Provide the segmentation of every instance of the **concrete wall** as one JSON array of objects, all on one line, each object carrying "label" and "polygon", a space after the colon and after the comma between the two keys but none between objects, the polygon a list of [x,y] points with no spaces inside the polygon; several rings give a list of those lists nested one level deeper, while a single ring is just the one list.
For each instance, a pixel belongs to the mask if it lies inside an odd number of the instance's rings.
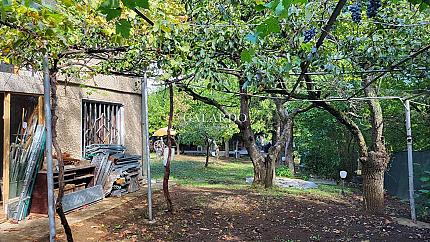
[{"label": "concrete wall", "polygon": [[0,91],[5,92],[25,93],[30,94],[43,94],[43,82],[40,76],[19,75],[5,72],[0,72]]},{"label": "concrete wall", "polygon": [[[62,148],[63,152],[67,152],[76,158],[81,157],[82,128],[81,119],[82,112],[81,107],[83,99],[108,102],[119,103],[123,105],[124,109],[124,144],[130,153],[141,155],[141,120],[140,116],[141,110],[140,86],[136,79],[112,76],[99,76],[79,79],[75,78],[67,78],[60,76],[59,81],[58,93],[59,98],[58,123],[58,140]],[[40,74],[33,75],[28,72],[18,74],[0,73],[0,92],[11,92],[22,93],[43,94],[43,83]]]},{"label": "concrete wall", "polygon": [[63,151],[71,154],[75,157],[81,157],[82,123],[81,119],[82,109],[82,99],[87,99],[97,101],[109,102],[122,104],[124,109],[124,144],[127,148],[127,152],[134,154],[141,154],[141,103],[140,90],[136,88],[136,80],[129,78],[110,76],[98,76],[84,80],[73,79],[65,81],[60,79],[60,85],[58,89],[59,104],[58,139],[62,147]]}]

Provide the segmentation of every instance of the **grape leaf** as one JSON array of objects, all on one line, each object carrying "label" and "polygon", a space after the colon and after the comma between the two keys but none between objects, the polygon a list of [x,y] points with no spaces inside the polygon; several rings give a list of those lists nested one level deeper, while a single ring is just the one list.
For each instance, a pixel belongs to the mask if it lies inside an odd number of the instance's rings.
[{"label": "grape leaf", "polygon": [[128,20],[124,19],[120,19],[116,24],[116,33],[121,35],[121,36],[125,38],[129,38],[130,34],[131,27],[131,23]]},{"label": "grape leaf", "polygon": [[253,49],[249,49],[247,50],[243,50],[240,55],[241,61],[244,62],[251,62],[252,58],[255,54],[255,50]]},{"label": "grape leaf", "polygon": [[244,38],[250,42],[255,44],[257,42],[258,34],[256,33],[250,33]]},{"label": "grape leaf", "polygon": [[121,15],[122,9],[120,8],[119,1],[117,0],[104,0],[98,9],[101,13],[106,15],[106,20],[109,21],[118,17]]},{"label": "grape leaf", "polygon": [[149,1],[147,0],[136,0],[135,3],[137,7],[140,7],[145,9],[149,9]]},{"label": "grape leaf", "polygon": [[136,7],[136,1],[132,0],[122,0],[122,2],[124,5],[125,6],[128,8],[132,9]]}]

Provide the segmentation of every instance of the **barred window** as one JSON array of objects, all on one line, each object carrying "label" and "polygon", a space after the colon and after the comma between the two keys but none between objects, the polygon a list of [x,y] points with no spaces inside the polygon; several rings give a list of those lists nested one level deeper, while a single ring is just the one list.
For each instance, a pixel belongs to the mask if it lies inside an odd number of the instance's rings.
[{"label": "barred window", "polygon": [[92,144],[123,144],[123,105],[115,103],[101,102],[89,100],[83,100],[82,107],[82,153],[85,154],[85,147]]}]

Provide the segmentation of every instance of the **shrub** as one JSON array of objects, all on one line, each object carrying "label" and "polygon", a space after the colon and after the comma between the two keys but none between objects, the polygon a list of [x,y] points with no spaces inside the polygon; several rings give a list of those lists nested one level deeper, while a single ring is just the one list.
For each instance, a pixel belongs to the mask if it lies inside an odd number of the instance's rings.
[{"label": "shrub", "polygon": [[430,221],[430,171],[424,171],[423,175],[421,175],[420,180],[422,183],[421,188],[422,189],[418,190],[417,197],[417,208],[418,216],[421,220],[426,221]]},{"label": "shrub", "polygon": [[292,178],[294,176],[288,166],[281,166],[277,167],[275,172],[276,176],[281,177]]}]

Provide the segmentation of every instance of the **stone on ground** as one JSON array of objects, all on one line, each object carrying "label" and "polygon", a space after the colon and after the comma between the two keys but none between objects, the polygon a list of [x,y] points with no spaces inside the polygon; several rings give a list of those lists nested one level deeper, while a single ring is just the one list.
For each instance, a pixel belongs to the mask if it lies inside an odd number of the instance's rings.
[{"label": "stone on ground", "polygon": [[[276,177],[275,180],[275,185],[280,186],[278,187],[289,188],[308,189],[317,188],[318,186],[316,183],[299,179],[288,178]],[[251,177],[247,177],[246,180],[247,183],[251,183],[253,182],[253,178]]]}]

